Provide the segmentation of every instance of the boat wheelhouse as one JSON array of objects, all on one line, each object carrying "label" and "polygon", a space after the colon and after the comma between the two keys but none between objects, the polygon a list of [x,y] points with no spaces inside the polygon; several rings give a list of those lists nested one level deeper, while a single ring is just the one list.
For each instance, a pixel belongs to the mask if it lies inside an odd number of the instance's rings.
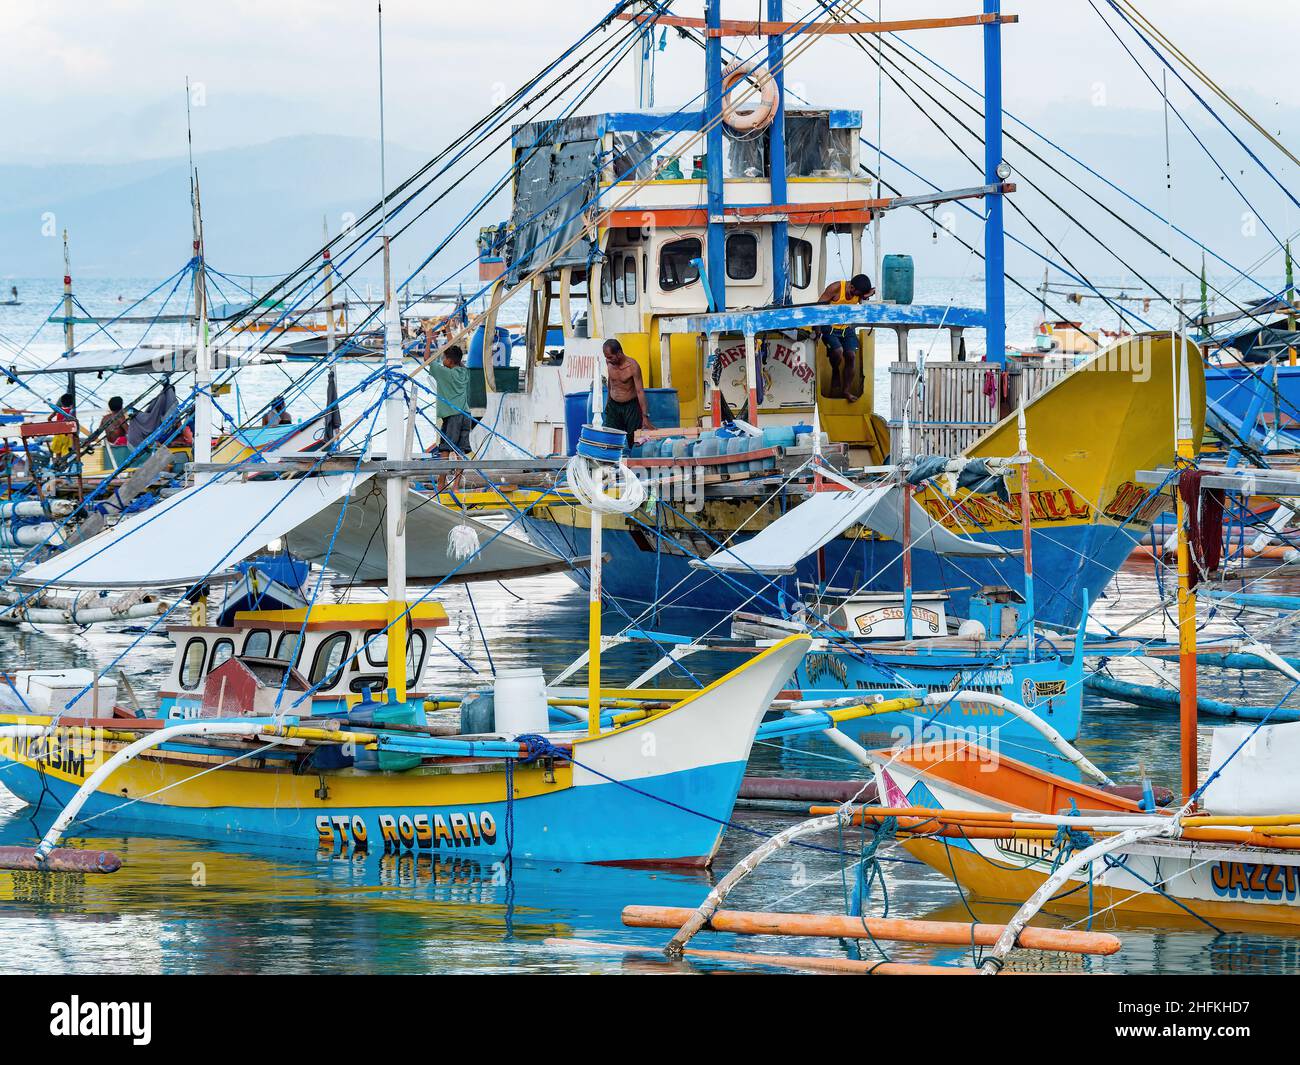
[{"label": "boat wheelhouse", "polygon": [[[168,626],[168,632],[178,648],[169,675],[160,688],[160,717],[181,718],[205,716],[205,712],[275,714],[275,700],[255,699],[247,705],[211,705],[210,680],[228,660],[242,660],[259,679],[272,678],[272,696],[278,696],[281,688],[288,692],[284,701],[291,704],[306,692],[309,705],[293,711],[302,715],[341,711],[371,695],[387,690],[388,651],[386,629],[390,621],[386,603],[321,604],[308,608],[240,611],[230,626]],[[410,604],[406,652],[406,680],[410,699],[424,698],[418,685],[428,658],[431,631],[450,623],[444,607],[436,601]]]},{"label": "boat wheelhouse", "polygon": [[[816,301],[830,279],[862,272],[862,234],[873,216],[872,181],[859,166],[861,112],[849,110],[786,110],[784,148],[771,127],[727,142],[723,165],[725,233],[719,278],[710,277],[708,155],[693,147],[705,122],[701,112],[619,112],[516,126],[512,139],[517,167],[512,219],[484,249],[486,256],[499,252],[506,265],[495,295],[540,268],[530,287],[522,366],[515,393],[489,390],[484,421],[536,454],[562,452],[573,444],[565,399],[588,394],[604,340],[615,339],[641,369],[647,388],[674,392],[664,427],[700,426],[726,405],[737,413],[749,402],[744,339],[738,330],[711,334],[682,327],[679,320],[716,310],[721,289],[723,308],[750,309]],[[872,336],[863,336],[864,357],[857,360],[850,399],[825,395],[830,368],[814,337],[780,328],[764,353],[761,396],[750,419],[789,425],[809,421],[818,405],[832,438],[856,446],[879,446],[878,427],[873,425]],[[597,226],[587,228],[588,202],[604,208]],[[495,298],[484,326],[486,336],[496,330]],[[772,153],[785,156],[775,174]]]}]

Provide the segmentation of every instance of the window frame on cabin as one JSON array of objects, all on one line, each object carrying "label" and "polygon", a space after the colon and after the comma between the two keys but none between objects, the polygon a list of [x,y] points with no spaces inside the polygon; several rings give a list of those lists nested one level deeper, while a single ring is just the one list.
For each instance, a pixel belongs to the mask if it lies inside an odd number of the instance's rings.
[{"label": "window frame on cabin", "polygon": [[[802,238],[790,237],[788,241],[787,271],[792,287],[802,290],[809,288],[813,283],[814,249],[812,242]],[[806,256],[806,277],[802,284],[798,283],[796,279],[796,246],[807,249]]]},{"label": "window frame on cabin", "polygon": [[[699,268],[690,261],[703,256],[703,241],[699,236],[689,235],[667,241],[659,247],[658,258],[659,289],[664,292],[680,291],[700,281],[701,274]],[[671,249],[693,242],[696,252],[685,259],[687,270],[677,279],[666,277],[666,267],[670,256],[676,255]]]},{"label": "window frame on cabin", "polygon": [[[256,658],[271,658],[271,633],[269,629],[263,628],[256,628],[251,630],[246,634],[241,655]],[[265,639],[265,647],[262,653],[255,653],[250,647],[254,639],[260,637]]]},{"label": "window frame on cabin", "polygon": [[[186,642],[179,660],[178,679],[179,687],[187,691],[193,691],[198,689],[205,675],[204,667],[207,661],[208,647],[206,638],[199,636],[193,636]],[[191,680],[186,680],[191,664],[191,652],[196,646],[200,650],[195,675]]]},{"label": "window frame on cabin", "polygon": [[[351,646],[351,634],[345,631],[331,633],[318,643],[313,654],[311,667],[307,677],[309,683],[312,687],[322,691],[329,691],[337,686],[347,671]],[[342,651],[336,664],[330,668],[328,657],[333,648],[341,645]],[[324,655],[325,661],[321,662]]]},{"label": "window frame on cabin", "polygon": [[[750,230],[740,230],[727,234],[724,246],[725,270],[727,279],[739,282],[752,282],[760,277],[760,249],[761,243],[757,232]],[[733,243],[742,240],[752,241],[752,272],[743,275],[733,272],[733,262],[732,249]]]}]

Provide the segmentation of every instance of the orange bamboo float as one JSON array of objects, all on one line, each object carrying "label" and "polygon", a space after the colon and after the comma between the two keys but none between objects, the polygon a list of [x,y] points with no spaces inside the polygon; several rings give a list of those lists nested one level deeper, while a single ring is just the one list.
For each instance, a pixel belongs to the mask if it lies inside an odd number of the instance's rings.
[{"label": "orange bamboo float", "polygon": [[[948,946],[992,946],[1005,929],[1005,925],[846,916],[839,915],[720,910],[712,914],[706,927],[719,932],[760,935],[811,936],[878,940]],[[1121,940],[1112,934],[1061,929],[1027,927],[1020,933],[1018,944],[1021,948],[1094,955],[1113,955],[1121,949]],[[626,906],[622,914],[623,924],[628,927],[677,929],[695,912],[688,907]]]},{"label": "orange bamboo float", "polygon": [[[1241,553],[1245,557],[1283,560],[1291,552],[1296,550],[1292,547],[1274,544],[1258,549],[1253,549],[1247,545]],[[1172,556],[1173,552],[1166,551],[1163,546],[1156,548],[1148,544],[1137,544],[1129,556],[1129,560],[1151,560],[1158,556],[1163,559]]]}]

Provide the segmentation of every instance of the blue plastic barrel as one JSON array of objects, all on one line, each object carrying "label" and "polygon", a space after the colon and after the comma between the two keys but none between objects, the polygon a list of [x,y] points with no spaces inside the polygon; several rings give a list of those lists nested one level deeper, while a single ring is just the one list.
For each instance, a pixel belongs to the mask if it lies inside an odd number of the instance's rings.
[{"label": "blue plastic barrel", "polygon": [[911,255],[891,254],[883,256],[882,265],[882,281],[881,298],[885,301],[904,305],[912,303],[914,294],[914,264]]},{"label": "blue plastic barrel", "polygon": [[[651,421],[656,428],[680,428],[680,411],[677,390],[670,388],[653,388],[645,390],[648,411]],[[592,417],[589,391],[565,394],[565,414],[567,453],[571,455],[575,453],[582,426],[589,423]]]},{"label": "blue plastic barrel", "polygon": [[[484,327],[480,325],[471,336],[467,360],[467,365],[472,368],[481,368],[484,364],[483,355]],[[496,343],[502,346],[505,356],[496,356],[495,365],[509,365],[509,353],[512,347],[511,335],[508,330],[503,327],[497,327],[495,331]]]},{"label": "blue plastic barrel", "polygon": [[680,428],[680,410],[677,390],[672,388],[653,388],[645,390],[649,417],[656,428]]}]

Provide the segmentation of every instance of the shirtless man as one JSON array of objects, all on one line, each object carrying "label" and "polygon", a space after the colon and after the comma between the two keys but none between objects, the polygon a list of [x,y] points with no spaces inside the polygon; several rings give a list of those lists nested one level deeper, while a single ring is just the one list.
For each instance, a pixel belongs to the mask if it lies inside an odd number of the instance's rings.
[{"label": "shirtless man", "polygon": [[[824,344],[831,371],[831,382],[824,394],[827,398],[843,398],[855,403],[859,396],[854,389],[857,382],[856,358],[859,346],[857,329],[850,326],[820,326],[818,332]],[[876,290],[867,275],[858,274],[848,281],[832,282],[817,299],[820,304],[856,304],[869,300]]]},{"label": "shirtless man", "polygon": [[640,429],[650,430],[654,428],[649,418],[640,365],[626,355],[617,339],[606,340],[603,347],[608,376],[608,391],[603,418],[604,428],[625,430],[629,449],[635,444],[635,432]]}]

